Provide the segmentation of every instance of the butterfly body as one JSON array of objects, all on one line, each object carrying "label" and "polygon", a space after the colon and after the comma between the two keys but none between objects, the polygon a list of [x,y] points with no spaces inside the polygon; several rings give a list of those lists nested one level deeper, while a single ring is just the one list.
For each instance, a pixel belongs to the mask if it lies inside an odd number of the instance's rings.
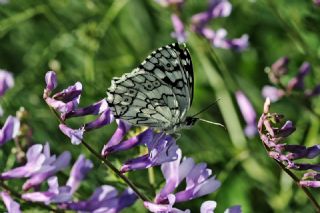
[{"label": "butterfly body", "polygon": [[140,66],[135,69],[131,72],[125,74],[119,78],[113,78],[110,86],[107,92],[107,101],[115,117],[121,119],[125,120],[131,124],[151,127],[169,133],[175,132],[182,128],[186,128],[193,125],[198,118],[187,117],[186,115],[191,105],[193,97],[193,72],[191,58],[189,53],[185,46],[183,47],[176,43],[159,48],[153,52],[142,62]]}]

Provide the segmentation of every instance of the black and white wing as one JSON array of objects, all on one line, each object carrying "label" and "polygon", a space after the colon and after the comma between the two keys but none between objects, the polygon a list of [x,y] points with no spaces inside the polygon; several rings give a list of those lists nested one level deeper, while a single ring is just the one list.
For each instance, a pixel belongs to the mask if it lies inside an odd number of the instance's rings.
[{"label": "black and white wing", "polygon": [[168,129],[172,128],[177,124],[184,121],[187,113],[191,105],[193,97],[193,72],[190,54],[185,46],[181,47],[176,43],[159,48],[153,52],[142,62],[140,66],[135,69],[130,73],[125,74],[119,78],[113,78],[111,85],[107,92],[107,101],[116,118],[120,118],[134,125],[143,125],[151,127],[155,127],[161,129]]}]

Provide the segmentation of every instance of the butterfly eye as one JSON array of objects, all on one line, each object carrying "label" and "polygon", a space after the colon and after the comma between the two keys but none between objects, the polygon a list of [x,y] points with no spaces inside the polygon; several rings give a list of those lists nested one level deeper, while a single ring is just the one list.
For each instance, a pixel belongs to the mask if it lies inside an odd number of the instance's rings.
[{"label": "butterfly eye", "polygon": [[154,81],[153,83],[154,87],[159,87],[160,86],[160,82],[158,81]]}]

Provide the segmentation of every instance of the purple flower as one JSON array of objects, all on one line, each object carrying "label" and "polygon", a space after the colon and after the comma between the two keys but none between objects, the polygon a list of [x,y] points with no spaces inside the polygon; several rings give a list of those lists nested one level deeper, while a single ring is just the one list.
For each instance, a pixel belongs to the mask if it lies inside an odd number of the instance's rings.
[{"label": "purple flower", "polygon": [[78,108],[74,110],[69,112],[65,115],[65,119],[73,117],[77,117],[89,115],[97,115],[102,113],[108,109],[108,105],[106,100],[104,99],[101,100],[87,107],[82,108]]},{"label": "purple flower", "polygon": [[20,126],[20,122],[16,117],[10,116],[6,119],[5,125],[4,123],[3,127],[0,130],[0,146],[1,146],[12,139],[16,137],[19,132]]},{"label": "purple flower", "polygon": [[92,196],[88,200],[75,202],[70,202],[65,204],[65,209],[80,211],[90,212],[94,213],[105,212],[115,213],[119,212],[124,208],[132,205],[136,201],[137,197],[132,190],[128,189],[124,191],[120,196],[117,190],[111,186],[105,185],[96,189]]},{"label": "purple flower", "polygon": [[312,90],[307,90],[305,93],[306,97],[310,97],[309,98],[317,96],[320,94],[320,84],[316,85]]},{"label": "purple flower", "polygon": [[69,178],[66,185],[70,187],[71,188],[70,192],[73,193],[77,190],[81,182],[85,177],[89,171],[93,168],[93,163],[85,158],[84,155],[80,155],[75,163],[72,168],[70,174]]},{"label": "purple flower", "polygon": [[57,82],[56,73],[54,71],[50,71],[46,73],[45,78],[46,86],[44,94],[46,98],[52,91],[53,90],[57,87]]},{"label": "purple flower", "polygon": [[184,29],[184,25],[179,16],[175,14],[172,14],[171,18],[174,30],[175,30],[172,34],[171,33],[172,37],[177,39],[178,43],[182,43],[186,41],[186,33]]},{"label": "purple flower", "polygon": [[304,62],[299,69],[297,76],[290,80],[290,81],[287,86],[287,89],[289,92],[294,89],[304,89],[304,83],[303,81],[305,76],[309,73],[311,69],[311,65],[307,62]]},{"label": "purple flower", "polygon": [[124,144],[131,148],[136,145],[145,144],[148,148],[148,154],[129,160],[121,167],[121,172],[127,172],[133,170],[143,169],[163,164],[163,163],[171,161],[176,160],[178,156],[177,152],[178,148],[175,141],[173,137],[164,133],[160,133],[156,134],[149,129],[141,134],[139,138],[137,135],[138,141],[134,137],[132,140],[128,140]]},{"label": "purple flower", "polygon": [[218,17],[226,17],[230,15],[232,8],[232,6],[229,1],[225,0],[211,0],[210,3],[209,8],[207,11],[196,14],[192,16],[192,20],[193,26],[197,28],[201,28],[211,20]]},{"label": "purple flower", "polygon": [[266,98],[268,97],[272,102],[276,102],[277,101],[285,95],[285,92],[282,90],[272,86],[267,86],[269,85],[265,86],[264,86],[262,90],[262,95],[265,99]]},{"label": "purple flower", "polygon": [[103,148],[101,153],[102,153],[103,156],[107,156],[110,152],[117,151],[117,146],[122,140],[127,133],[131,127],[132,126],[128,123],[124,121],[118,119],[116,121],[118,125],[118,127],[111,138]]},{"label": "purple flower", "polygon": [[37,144],[30,147],[27,152],[27,163],[23,166],[18,167],[6,172],[2,173],[0,176],[2,179],[23,178],[30,178],[23,184],[23,189],[26,190],[39,185],[53,175],[64,168],[69,164],[71,157],[70,153],[66,151],[61,154],[57,159],[55,155],[50,156],[50,148],[48,142],[44,147],[40,144]]},{"label": "purple flower", "polygon": [[214,31],[208,28],[201,28],[199,31],[199,33],[211,42],[213,46],[220,48],[229,49],[235,49],[233,50],[241,51],[247,48],[248,46],[248,36],[246,35],[244,35],[240,38],[234,39],[228,40],[230,39],[226,39],[227,33],[228,32],[224,29],[219,29],[216,31]]},{"label": "purple flower", "polygon": [[10,72],[3,70],[0,69],[0,96],[3,96],[6,91],[14,86],[14,80],[12,74]]},{"label": "purple flower", "polygon": [[109,124],[113,122],[114,118],[114,116],[110,108],[109,108],[102,112],[102,114],[97,119],[84,125],[84,128],[86,131],[90,131],[104,126]]},{"label": "purple flower", "polygon": [[[192,158],[184,158],[181,162],[182,156],[180,148],[177,152],[178,156],[176,160],[171,162],[163,163],[161,167],[162,172],[166,180],[164,187],[162,189],[157,195],[154,203],[148,202],[143,203],[151,212],[163,211],[158,209],[165,209],[171,212],[172,207],[174,203],[187,201],[198,197],[206,195],[213,192],[220,186],[220,182],[216,180],[214,176],[212,176],[212,171],[206,167],[206,163],[195,164]],[[184,190],[177,192],[173,194],[176,189],[181,183],[185,178],[186,186]]]},{"label": "purple flower", "polygon": [[237,91],[235,95],[236,95],[236,99],[238,103],[240,110],[247,125],[244,131],[247,136],[250,137],[254,136],[257,132],[256,121],[256,113],[251,103],[247,97],[245,96],[243,92],[239,91]]},{"label": "purple flower", "polygon": [[276,84],[280,82],[280,78],[288,72],[288,65],[289,61],[288,57],[280,57],[276,62],[272,64],[271,68],[268,73],[270,81]]},{"label": "purple flower", "polygon": [[316,6],[320,6],[320,0],[313,0],[313,1]]},{"label": "purple flower", "polygon": [[[287,169],[302,170],[311,170],[319,172],[320,170],[320,164],[315,164],[306,162],[302,163],[297,162],[294,160],[303,159],[311,159],[316,157],[320,155],[320,145],[315,145],[310,147],[306,147],[301,145],[293,145],[281,143],[295,131],[295,127],[291,121],[287,121],[282,125],[283,116],[279,116],[278,114],[269,112],[270,108],[270,101],[271,100],[267,99],[264,106],[264,111],[259,120],[258,124],[258,128],[261,140],[265,145],[267,147],[269,156],[285,166]],[[314,173],[307,172],[305,174],[300,182],[300,185],[308,187],[320,187],[320,183],[318,186],[319,173]],[[306,179],[312,179],[310,180],[304,180]]]},{"label": "purple flower", "polygon": [[79,145],[82,141],[83,139],[83,135],[85,130],[84,127],[82,127],[78,129],[73,129],[64,124],[60,124],[59,127],[62,132],[71,139],[71,143],[75,145]]},{"label": "purple flower", "polygon": [[20,205],[16,202],[10,197],[9,193],[5,192],[1,192],[1,196],[4,203],[7,209],[8,213],[21,213],[20,206]]},{"label": "purple flower", "polygon": [[59,187],[58,181],[56,176],[48,178],[48,183],[49,187],[48,191],[42,192],[32,192],[23,194],[22,197],[24,200],[36,202],[42,202],[46,204],[55,203],[60,203],[68,201],[70,201],[72,197],[71,188],[72,187],[68,186]]}]

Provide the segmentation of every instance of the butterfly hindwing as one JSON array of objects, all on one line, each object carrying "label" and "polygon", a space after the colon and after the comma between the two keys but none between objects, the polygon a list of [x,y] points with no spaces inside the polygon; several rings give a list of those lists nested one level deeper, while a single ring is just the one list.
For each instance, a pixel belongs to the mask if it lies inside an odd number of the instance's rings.
[{"label": "butterfly hindwing", "polygon": [[175,127],[176,124],[185,120],[186,114],[190,107],[193,96],[193,73],[190,55],[185,47],[181,48],[178,44],[172,44],[160,48],[153,52],[142,62],[140,66],[135,69],[131,72],[125,74],[119,78],[113,78],[112,83],[107,92],[108,96],[107,101],[116,118],[120,118],[125,120],[134,125],[143,125],[151,127],[155,127],[161,129],[169,129]]}]

